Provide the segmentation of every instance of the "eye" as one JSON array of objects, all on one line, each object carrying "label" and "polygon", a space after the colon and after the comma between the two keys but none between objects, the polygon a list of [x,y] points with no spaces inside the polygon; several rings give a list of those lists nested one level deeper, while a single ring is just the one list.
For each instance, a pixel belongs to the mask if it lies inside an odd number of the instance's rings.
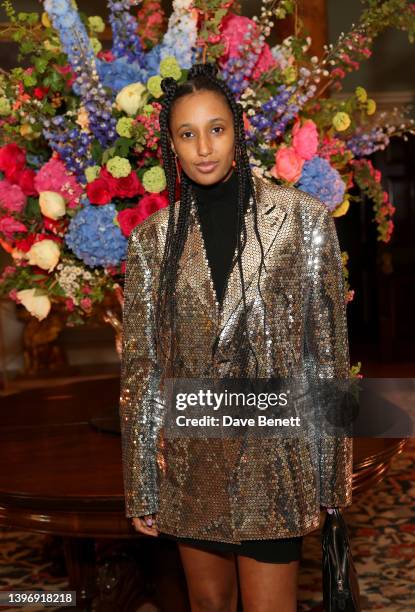
[{"label": "eye", "polygon": [[[181,138],[183,138],[187,139],[187,134],[192,134],[192,132],[190,131],[186,131],[181,134]],[[224,128],[221,126],[215,126],[215,127],[211,129],[216,130],[220,130],[224,131]],[[215,133],[219,133],[221,132],[217,132]]]}]

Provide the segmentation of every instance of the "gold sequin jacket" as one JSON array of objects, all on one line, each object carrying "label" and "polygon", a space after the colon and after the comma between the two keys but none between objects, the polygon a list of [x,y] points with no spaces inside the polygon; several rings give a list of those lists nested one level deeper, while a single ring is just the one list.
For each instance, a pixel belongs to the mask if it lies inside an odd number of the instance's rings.
[{"label": "gold sequin jacket", "polygon": [[[128,247],[124,293],[120,409],[124,486],[127,518],[157,513],[157,529],[173,535],[237,543],[244,539],[265,539],[303,535],[319,527],[322,506],[349,506],[352,500],[352,438],[322,434],[317,448],[306,439],[277,437],[251,440],[238,460],[234,441],[215,439],[176,439],[163,437],[163,418],[166,406],[160,388],[163,376],[155,346],[154,308],[160,267],[167,229],[168,209],[164,208],[151,215],[131,232]],[[349,377],[349,354],[341,255],[333,218],[325,205],[317,199],[296,188],[279,186],[270,180],[253,174],[258,210],[258,228],[263,245],[266,269],[260,276],[260,288],[268,309],[273,310],[264,329],[262,322],[263,304],[258,298],[258,272],[261,255],[253,224],[252,197],[246,212],[247,241],[242,256],[251,339],[259,360],[259,377],[296,376],[345,379]],[[188,237],[181,257],[176,292],[178,309],[177,348],[181,366],[174,376],[188,378],[243,376],[237,342],[243,305],[236,249],[222,304],[217,302],[200,226],[193,199]],[[214,361],[211,355],[212,342],[220,334]]]}]

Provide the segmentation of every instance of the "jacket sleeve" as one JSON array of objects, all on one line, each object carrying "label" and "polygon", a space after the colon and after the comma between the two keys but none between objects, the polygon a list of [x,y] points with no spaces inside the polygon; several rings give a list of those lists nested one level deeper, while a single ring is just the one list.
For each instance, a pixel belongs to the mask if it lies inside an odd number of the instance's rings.
[{"label": "jacket sleeve", "polygon": [[[330,391],[330,380],[347,380],[350,374],[349,350],[346,312],[345,291],[340,248],[333,218],[327,208],[322,205],[311,235],[311,246],[309,264],[309,299],[305,325],[305,345],[306,361],[312,377],[323,383],[322,387]],[[330,435],[323,423],[316,423],[318,432],[320,505],[329,507],[349,506],[352,502],[353,448],[353,439],[344,435]],[[327,410],[335,410],[337,419],[340,406],[335,402],[327,403],[317,394],[317,413],[320,419],[327,419]]]},{"label": "jacket sleeve", "polygon": [[147,233],[140,224],[131,232],[128,243],[124,292],[120,397],[120,414],[124,492],[127,517],[137,517],[156,512],[158,507],[157,438],[162,421],[162,406],[158,392],[160,373],[156,357],[154,314],[152,294],[153,274],[149,262],[152,246]]}]

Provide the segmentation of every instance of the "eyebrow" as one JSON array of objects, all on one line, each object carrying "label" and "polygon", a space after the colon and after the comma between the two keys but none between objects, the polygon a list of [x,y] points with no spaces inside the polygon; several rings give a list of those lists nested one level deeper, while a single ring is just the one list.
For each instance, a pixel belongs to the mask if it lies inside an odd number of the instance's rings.
[{"label": "eyebrow", "polygon": [[[224,120],[224,118],[222,117],[216,117],[209,120],[208,123],[212,123],[218,120]],[[176,129],[181,129],[182,127],[186,127],[186,126],[190,127],[193,125],[190,123],[183,123]]]}]

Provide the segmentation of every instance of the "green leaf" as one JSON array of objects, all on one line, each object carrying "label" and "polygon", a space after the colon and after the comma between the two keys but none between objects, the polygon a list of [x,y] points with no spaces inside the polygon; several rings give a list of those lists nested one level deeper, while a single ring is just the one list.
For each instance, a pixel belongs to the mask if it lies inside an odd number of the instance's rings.
[{"label": "green leaf", "polygon": [[34,25],[34,24],[38,23],[39,19],[39,14],[35,12],[34,12],[27,14],[27,20],[30,25]]},{"label": "green leaf", "polygon": [[12,33],[12,39],[16,42],[20,42],[24,36],[25,34],[25,32],[21,30],[18,30]]},{"label": "green leaf", "polygon": [[23,41],[20,46],[20,49],[21,53],[26,54],[30,53],[34,51],[35,47],[34,43],[31,41]]},{"label": "green leaf", "polygon": [[30,87],[36,85],[37,81],[35,76],[33,75],[24,75],[23,78],[23,82],[25,86],[26,87]]},{"label": "green leaf", "polygon": [[30,197],[29,196],[25,209],[25,217],[37,218],[41,218],[41,213],[39,203],[37,199]]},{"label": "green leaf", "polygon": [[226,9],[220,9],[216,11],[215,10],[214,19],[220,21],[228,12],[228,10]]},{"label": "green leaf", "polygon": [[51,87],[52,91],[58,91],[61,89],[62,79],[60,74],[54,71],[51,74]]},{"label": "green leaf", "polygon": [[127,157],[130,149],[130,146],[134,143],[134,139],[132,138],[121,137],[119,138],[118,138],[115,144],[115,153],[116,155],[120,155],[122,157]]},{"label": "green leaf", "polygon": [[104,164],[113,156],[114,156],[115,151],[115,147],[110,147],[103,152],[102,157],[102,163]]},{"label": "green leaf", "polygon": [[102,147],[98,141],[94,141],[92,145],[91,150],[92,158],[98,163],[96,164],[101,164],[102,157],[103,153],[103,151]]},{"label": "green leaf", "polygon": [[45,71],[48,64],[48,60],[43,57],[38,57],[40,58],[36,58],[34,63],[37,71],[42,74]]}]

